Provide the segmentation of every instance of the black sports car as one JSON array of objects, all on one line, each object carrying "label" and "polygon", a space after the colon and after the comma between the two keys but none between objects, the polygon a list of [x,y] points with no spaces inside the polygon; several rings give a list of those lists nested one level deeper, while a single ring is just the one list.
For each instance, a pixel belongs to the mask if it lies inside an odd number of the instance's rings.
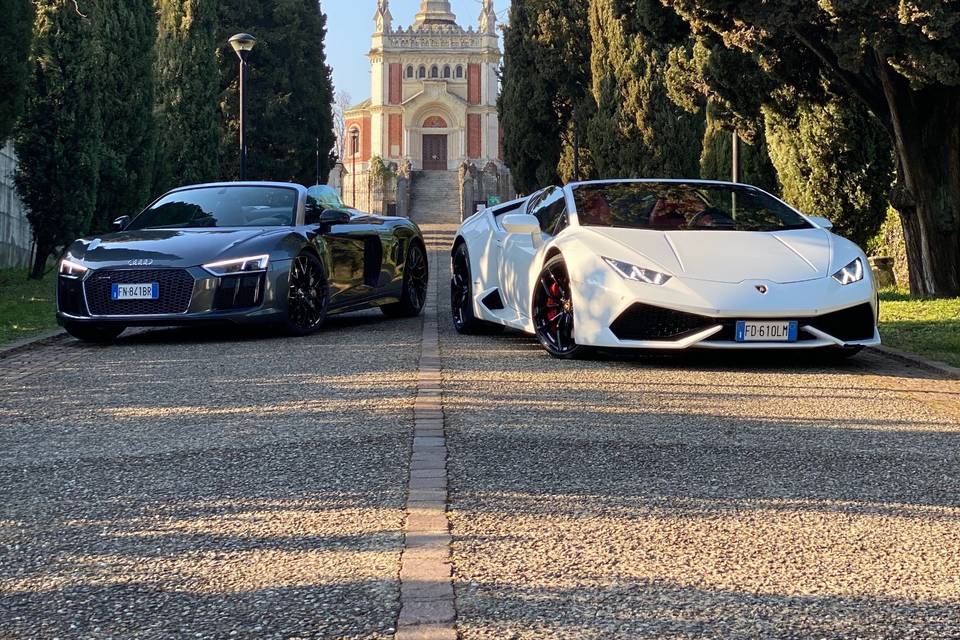
[{"label": "black sports car", "polygon": [[245,182],[197,185],[180,188],[163,195],[134,218],[118,218],[113,233],[72,243],[59,265],[57,321],[75,338],[100,342],[114,340],[127,326],[166,326],[210,322],[275,324],[292,335],[306,335],[320,328],[328,315],[376,307],[390,317],[412,317],[422,313],[428,279],[426,248],[419,228],[407,219],[369,215],[346,207],[332,188],[280,183]]}]

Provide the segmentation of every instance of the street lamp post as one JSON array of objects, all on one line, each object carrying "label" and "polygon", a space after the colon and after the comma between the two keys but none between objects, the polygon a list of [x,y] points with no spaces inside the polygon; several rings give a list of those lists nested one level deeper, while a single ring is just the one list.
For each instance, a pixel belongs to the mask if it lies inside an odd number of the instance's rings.
[{"label": "street lamp post", "polygon": [[245,102],[244,98],[245,86],[245,74],[249,52],[253,49],[256,43],[256,37],[246,33],[241,33],[230,38],[229,43],[240,59],[239,82],[239,123],[240,145],[240,170],[239,177],[241,181],[246,180],[247,147],[245,137]]}]

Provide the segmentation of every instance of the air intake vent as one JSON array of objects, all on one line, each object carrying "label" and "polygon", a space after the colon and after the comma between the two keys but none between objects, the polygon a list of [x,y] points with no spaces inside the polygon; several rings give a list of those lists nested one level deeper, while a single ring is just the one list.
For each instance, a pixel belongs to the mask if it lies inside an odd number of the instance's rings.
[{"label": "air intake vent", "polygon": [[493,311],[502,310],[505,308],[498,289],[496,289],[481,300],[482,304],[488,309]]}]

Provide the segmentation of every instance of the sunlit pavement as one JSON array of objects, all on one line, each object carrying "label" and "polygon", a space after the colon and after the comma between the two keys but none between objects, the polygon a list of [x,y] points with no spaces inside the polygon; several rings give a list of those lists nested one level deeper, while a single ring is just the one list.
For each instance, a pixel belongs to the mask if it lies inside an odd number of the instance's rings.
[{"label": "sunlit pavement", "polygon": [[[635,358],[616,355],[580,362],[551,361],[526,335],[455,336],[447,314],[447,261],[441,253],[438,295],[458,632],[462,638],[960,638],[960,384],[866,354],[835,368],[779,359]],[[399,613],[398,578],[421,322],[387,321],[375,312],[338,319],[322,334],[306,339],[273,339],[222,331],[156,331],[130,336],[111,348],[85,347],[73,342],[46,347],[0,364],[0,637],[277,637],[390,638]],[[455,226],[423,225],[436,251],[444,252]]]},{"label": "sunlit pavement", "polygon": [[336,319],[327,331],[307,339],[263,339],[239,332],[170,330],[140,333],[104,349],[72,342],[31,352],[32,359],[51,359],[47,369],[0,383],[0,637],[277,637],[377,638],[391,635],[399,607],[397,578],[415,373],[419,354],[420,320],[390,321],[377,312]]}]

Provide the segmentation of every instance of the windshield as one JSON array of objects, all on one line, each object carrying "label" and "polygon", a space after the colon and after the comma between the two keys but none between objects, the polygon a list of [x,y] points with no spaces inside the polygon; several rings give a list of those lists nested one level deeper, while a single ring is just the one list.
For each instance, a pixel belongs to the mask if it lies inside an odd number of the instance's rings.
[{"label": "windshield", "polygon": [[718,230],[764,232],[814,228],[802,216],[774,198],[752,187],[727,185],[668,183],[613,183],[609,184],[585,184],[575,188],[574,197],[580,226],[589,226],[678,231],[691,230]]},{"label": "windshield", "polygon": [[297,191],[291,188],[251,186],[221,186],[192,189],[172,193],[165,196],[135,218],[127,230],[152,229],[287,226],[294,224],[297,200]]}]

